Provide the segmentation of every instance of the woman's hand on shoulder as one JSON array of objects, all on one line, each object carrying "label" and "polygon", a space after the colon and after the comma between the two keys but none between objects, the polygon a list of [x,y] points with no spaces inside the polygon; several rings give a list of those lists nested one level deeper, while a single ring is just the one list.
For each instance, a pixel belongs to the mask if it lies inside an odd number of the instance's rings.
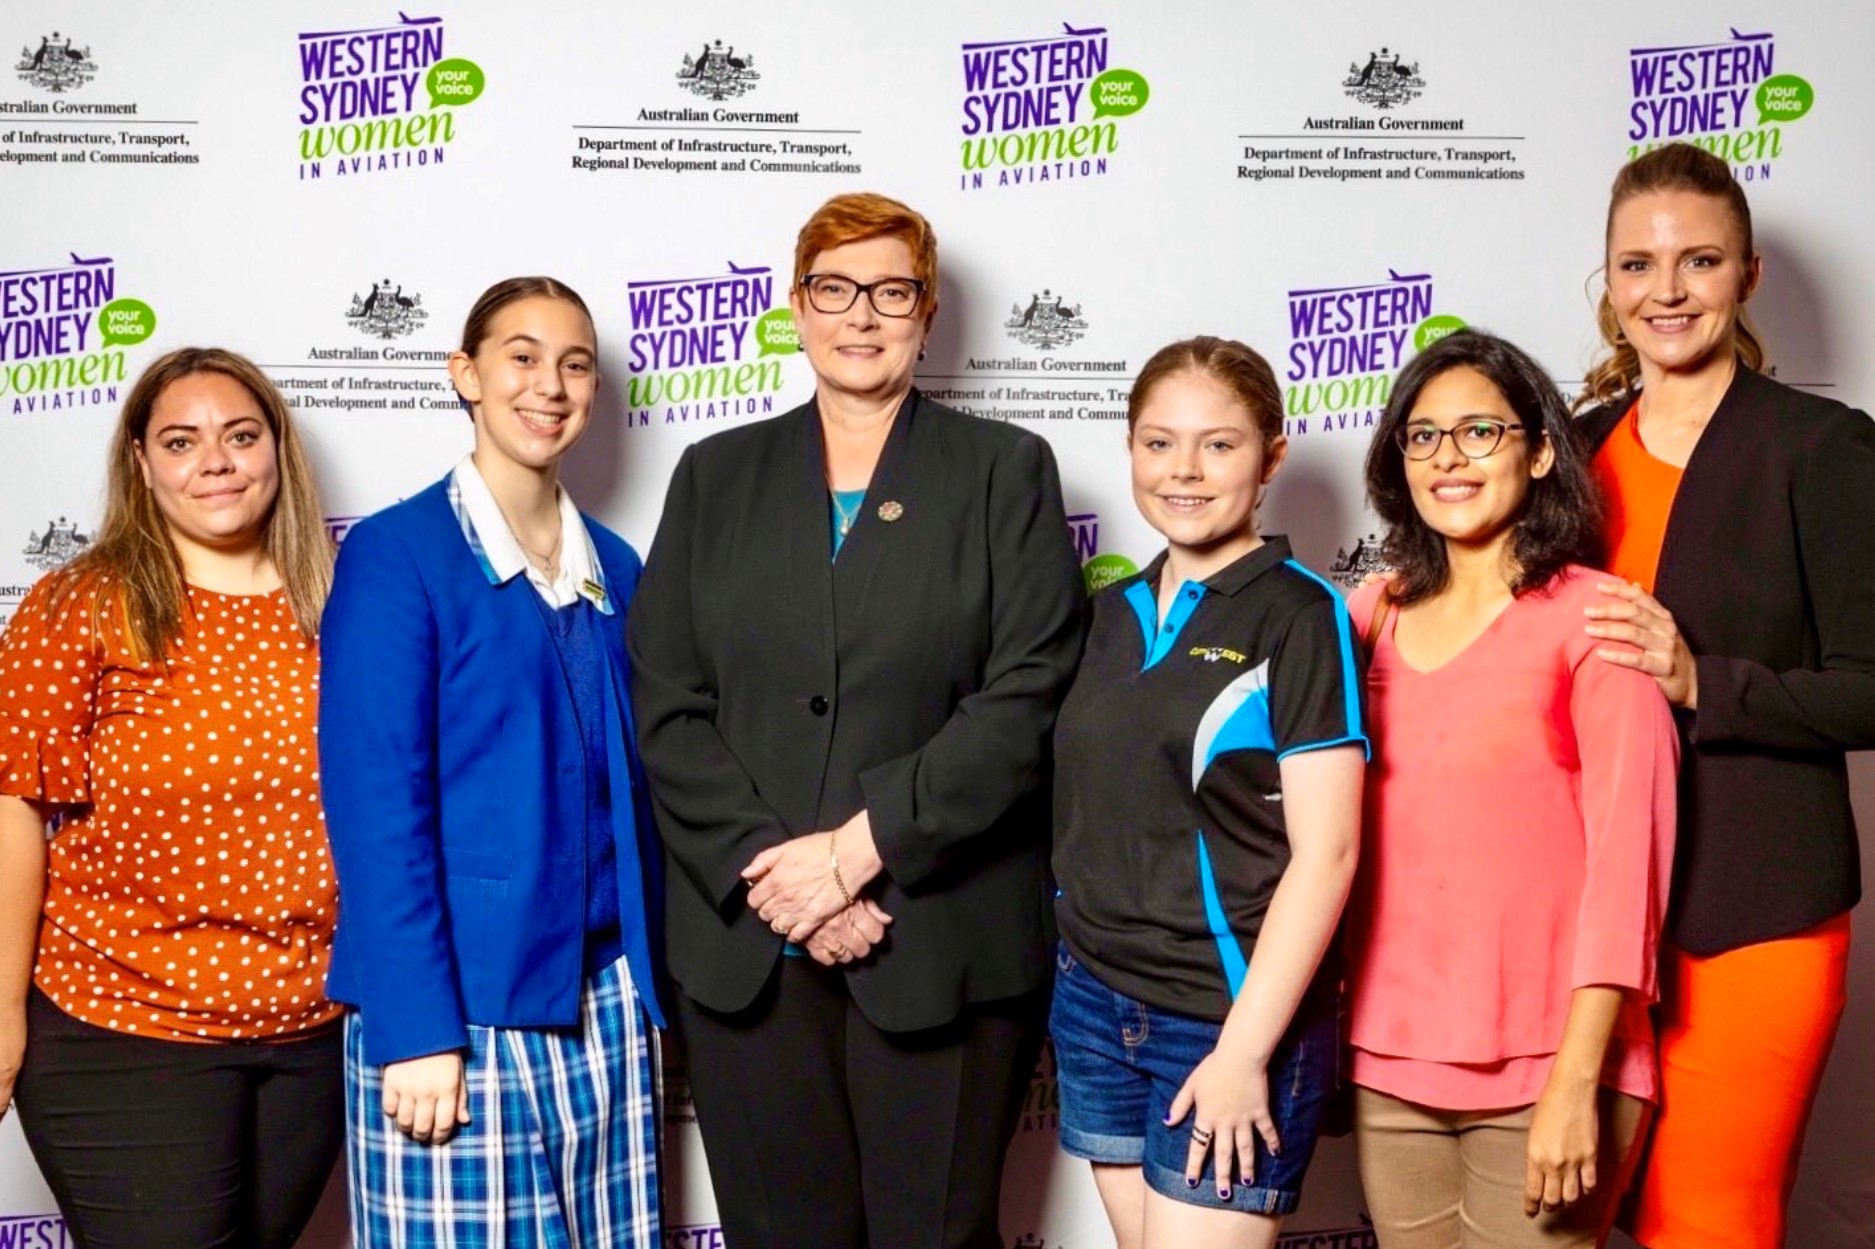
[{"label": "woman's hand on shoulder", "polygon": [[1599,640],[1625,642],[1638,649],[1609,646],[1597,647],[1596,656],[1606,662],[1639,670],[1653,677],[1672,706],[1693,709],[1697,707],[1697,674],[1695,661],[1670,612],[1637,584],[1606,577],[1596,584],[1606,599],[1585,609],[1591,623],[1584,627],[1588,635]]},{"label": "woman's hand on shoulder", "polygon": [[443,1145],[455,1134],[457,1128],[470,1122],[463,1058],[458,1051],[451,1051],[385,1064],[382,1071],[382,1109],[386,1116],[394,1118],[398,1129],[420,1144]]},{"label": "woman's hand on shoulder", "polygon": [[1233,1183],[1254,1183],[1254,1139],[1260,1135],[1272,1156],[1280,1152],[1280,1141],[1269,1106],[1268,1080],[1265,1061],[1240,1057],[1220,1048],[1207,1055],[1190,1074],[1171,1103],[1165,1123],[1174,1127],[1189,1118],[1192,1126],[1185,1171],[1188,1186],[1195,1188],[1202,1178],[1206,1154],[1211,1154],[1219,1198],[1227,1198]]}]

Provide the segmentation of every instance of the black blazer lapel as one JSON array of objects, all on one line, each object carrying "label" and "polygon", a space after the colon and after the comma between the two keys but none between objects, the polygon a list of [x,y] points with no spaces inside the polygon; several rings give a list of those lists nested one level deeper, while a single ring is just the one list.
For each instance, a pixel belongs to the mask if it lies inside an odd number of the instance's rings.
[{"label": "black blazer lapel", "polygon": [[[853,613],[863,608],[865,591],[882,556],[903,554],[907,539],[917,530],[919,481],[930,467],[924,462],[932,457],[917,448],[917,422],[918,394],[914,389],[902,400],[857,515],[836,559],[832,561],[833,602]],[[820,480],[823,502],[823,531],[829,522],[825,514],[824,441],[817,415],[814,424],[815,453],[821,457]],[[830,532],[822,534],[830,552]]]},{"label": "black blazer lapel", "polygon": [[[775,499],[782,531],[780,539],[787,562],[786,579],[795,608],[791,625],[818,650],[820,670],[833,671],[833,581],[830,506],[827,492],[824,447],[817,407],[811,400],[797,415],[795,428],[787,432],[786,459],[792,462],[792,471],[773,474],[775,489],[762,492]],[[753,471],[767,474],[767,466],[756,464]]]},{"label": "black blazer lapel", "polygon": [[[1751,479],[1761,477],[1767,467],[1767,448],[1756,448],[1759,375],[1741,364],[1690,455],[1671,506],[1658,560],[1655,589],[1664,602],[1706,602],[1716,568],[1730,568],[1740,575],[1749,575],[1749,563],[1739,563],[1743,553],[1733,545],[1738,500],[1762,493]],[[1707,613],[1690,613],[1696,621]]]}]

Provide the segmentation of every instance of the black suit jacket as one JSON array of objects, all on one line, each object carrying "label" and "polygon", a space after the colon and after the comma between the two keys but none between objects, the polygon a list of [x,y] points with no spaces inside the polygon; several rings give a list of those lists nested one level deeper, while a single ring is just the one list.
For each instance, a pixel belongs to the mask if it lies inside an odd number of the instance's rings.
[{"label": "black suit jacket", "polygon": [[[1875,746],[1875,424],[1860,410],[1779,384],[1741,365],[1685,468],[1661,549],[1654,594],[1673,615],[1696,661],[1697,711],[1679,715],[1685,736],[1670,934],[1682,948],[1701,956],[1788,935],[1849,909],[1860,897],[1858,849],[1843,752]],[[1634,401],[1629,397],[1583,415],[1584,431],[1598,449]]]},{"label": "black suit jacket", "polygon": [[1047,752],[1052,723],[1082,646],[1084,596],[1051,452],[1037,436],[940,407],[912,392],[896,417],[856,522],[834,562],[820,417],[814,404],[692,445],[679,462],[628,627],[639,738],[670,867],[667,924],[670,971],[693,1000],[722,1012],[747,1006],[771,974],[782,943],[745,903],[740,871],[760,850],[801,834],[831,829],[865,807],[886,869],[873,891],[895,922],[879,952],[846,972],[857,1005],[880,1028],[906,1031],[948,1023],[966,1003],[1016,996],[1043,983],[1053,927],[1048,864]]}]

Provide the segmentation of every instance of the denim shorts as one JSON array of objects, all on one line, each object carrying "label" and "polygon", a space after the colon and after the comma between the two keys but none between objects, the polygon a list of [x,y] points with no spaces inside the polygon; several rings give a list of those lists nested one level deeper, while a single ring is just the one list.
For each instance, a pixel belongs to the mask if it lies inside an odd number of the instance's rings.
[{"label": "denim shorts", "polygon": [[1057,968],[1050,1022],[1060,1094],[1060,1141],[1064,1152],[1099,1164],[1140,1165],[1147,1185],[1167,1198],[1201,1207],[1277,1215],[1294,1211],[1339,1071],[1339,1030],[1332,1000],[1305,999],[1267,1067],[1271,1113],[1282,1149],[1272,1157],[1259,1134],[1255,1142],[1252,1185],[1230,1184],[1228,1197],[1220,1197],[1209,1151],[1198,1187],[1187,1186],[1185,1171],[1193,1124],[1191,1116],[1168,1128],[1164,1122],[1172,1101],[1190,1073],[1216,1047],[1221,1025],[1142,1004],[1103,985],[1061,944],[1057,951]]}]

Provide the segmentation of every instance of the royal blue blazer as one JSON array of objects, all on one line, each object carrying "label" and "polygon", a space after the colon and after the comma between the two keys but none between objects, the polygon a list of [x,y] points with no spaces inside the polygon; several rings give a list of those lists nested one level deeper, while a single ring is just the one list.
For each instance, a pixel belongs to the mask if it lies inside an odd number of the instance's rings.
[{"label": "royal blue blazer", "polygon": [[[467,1047],[467,1025],[554,1026],[575,1024],[584,968],[586,760],[572,695],[533,588],[524,575],[500,581],[469,541],[450,501],[447,479],[357,524],[345,540],[322,623],[319,746],[323,798],[340,887],[339,919],[326,992],[360,1011],[366,1062],[379,1064]],[[628,543],[586,517],[612,613],[607,619],[605,703],[622,940],[639,1000],[658,1027],[660,856],[634,746],[623,626],[642,563]]]}]

